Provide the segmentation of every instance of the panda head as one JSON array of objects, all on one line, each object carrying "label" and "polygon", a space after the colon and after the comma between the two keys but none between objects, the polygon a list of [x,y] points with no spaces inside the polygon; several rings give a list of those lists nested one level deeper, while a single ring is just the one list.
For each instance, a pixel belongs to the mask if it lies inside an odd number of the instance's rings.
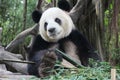
[{"label": "panda head", "polygon": [[52,42],[56,42],[61,39],[68,36],[74,28],[74,25],[72,20],[69,15],[62,10],[56,7],[54,8],[50,8],[43,13],[40,19],[39,24],[40,28],[39,26],[39,32],[41,36],[45,41]]}]

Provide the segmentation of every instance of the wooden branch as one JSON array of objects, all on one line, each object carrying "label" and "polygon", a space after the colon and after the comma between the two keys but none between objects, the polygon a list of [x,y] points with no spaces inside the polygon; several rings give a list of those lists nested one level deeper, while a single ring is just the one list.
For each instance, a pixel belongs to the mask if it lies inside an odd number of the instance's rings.
[{"label": "wooden branch", "polygon": [[[8,74],[12,75],[10,74],[14,74],[13,73],[4,69],[1,69],[0,67],[0,75]],[[1,80],[1,75],[0,78]],[[1,65],[1,64],[0,63],[0,65]],[[6,67],[5,66],[5,68],[6,68]]]},{"label": "wooden branch", "polygon": [[[9,65],[15,69],[19,72],[24,74],[28,74],[27,71],[27,64],[21,63],[17,63],[13,62],[15,63],[11,62],[4,62]],[[19,59],[14,56],[10,55],[12,54],[14,54],[6,51],[5,51],[3,47],[0,47],[0,59],[2,60],[9,59],[19,61],[23,61]]]},{"label": "wooden branch", "polygon": [[41,11],[42,10],[41,7],[42,0],[38,0],[37,4],[36,9]]},{"label": "wooden branch", "polygon": [[39,79],[35,79],[35,76],[31,75],[25,75],[13,74],[4,74],[0,75],[0,80],[41,80]]},{"label": "wooden branch", "polygon": [[84,10],[85,8],[84,7],[92,0],[77,0],[77,2],[75,6],[73,7],[69,13],[69,14],[71,17],[75,25],[77,23],[78,19],[84,19],[85,18],[84,14]]},{"label": "wooden branch", "polygon": [[29,61],[23,61],[17,60],[7,59],[3,59],[5,60],[0,59],[0,61],[7,62],[13,62],[22,63],[31,64],[35,64],[35,62]]},{"label": "wooden branch", "polygon": [[30,35],[34,35],[33,36],[37,35],[38,31],[39,26],[38,28],[38,26],[40,25],[36,24],[31,28],[29,28],[18,34],[14,40],[9,43],[5,49],[8,51],[12,51],[18,44],[23,43],[26,37]]},{"label": "wooden branch", "polygon": [[23,25],[22,30],[25,30],[26,28],[26,21],[27,15],[26,17],[27,13],[27,0],[24,0],[23,3]]},{"label": "wooden branch", "polygon": [[79,17],[80,18],[82,16],[85,3],[86,3],[86,0],[77,0],[77,3],[76,4],[69,13],[69,14],[71,17],[74,23],[76,23]]},{"label": "wooden branch", "polygon": [[[19,59],[23,59],[23,56],[21,54],[17,54],[9,53],[10,55],[15,57]],[[0,50],[1,50],[1,49],[0,48]],[[3,48],[3,50],[4,50],[4,49]]]}]

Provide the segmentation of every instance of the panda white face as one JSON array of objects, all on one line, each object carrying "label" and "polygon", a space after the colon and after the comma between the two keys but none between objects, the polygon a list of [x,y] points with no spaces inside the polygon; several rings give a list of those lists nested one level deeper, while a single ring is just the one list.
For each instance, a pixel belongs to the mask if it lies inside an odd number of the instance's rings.
[{"label": "panda white face", "polygon": [[47,10],[42,14],[39,24],[40,24],[39,30],[40,34],[44,40],[48,41],[49,42],[56,42],[62,38],[63,38],[69,35],[72,30],[73,28],[74,30],[74,25],[69,15],[60,9],[58,8],[51,8]]}]

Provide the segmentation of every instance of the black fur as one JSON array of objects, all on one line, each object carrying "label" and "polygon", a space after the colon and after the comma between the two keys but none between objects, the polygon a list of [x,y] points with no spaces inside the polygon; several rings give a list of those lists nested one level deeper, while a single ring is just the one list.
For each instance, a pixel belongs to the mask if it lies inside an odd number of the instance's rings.
[{"label": "black fur", "polygon": [[[52,47],[55,45],[57,45],[57,43],[47,42],[45,40],[44,41],[40,35],[37,35],[34,40],[32,44],[28,50],[27,49],[28,56],[28,60],[31,61],[35,62],[35,64],[28,64],[28,72],[30,75],[34,75],[40,77],[41,77],[42,74],[44,77],[45,72],[41,72],[39,75],[39,68],[41,71],[44,65],[44,69],[46,67],[50,67],[51,69],[51,66],[53,67],[55,65],[52,63],[54,61],[56,61],[56,58],[61,61],[61,57],[62,59],[61,55],[60,55],[56,53],[55,54],[54,47],[52,52]],[[48,66],[50,65],[46,65],[49,64],[50,63],[51,61],[51,65],[52,64],[54,65]]]},{"label": "black fur", "polygon": [[29,59],[27,60],[35,62],[35,64],[28,64],[28,72],[30,75],[34,75],[39,77],[38,68],[39,67],[41,63],[41,59],[44,55],[44,53],[47,53],[47,50],[43,50],[36,52],[32,52],[28,53],[29,56],[28,57]]},{"label": "black fur", "polygon": [[69,12],[71,9],[71,7],[68,1],[64,0],[59,0],[58,5],[59,8],[61,9]]},{"label": "black fur", "polygon": [[95,60],[101,60],[98,54],[96,53],[95,52],[95,51],[92,46],[91,46],[87,40],[79,31],[75,30],[73,30],[70,35],[65,38],[64,38],[59,41],[60,46],[60,50],[61,50],[66,53],[64,49],[64,43],[70,41],[76,45],[78,49],[77,48],[78,52],[79,53],[75,53],[79,56],[80,62],[81,60],[82,65],[87,66],[88,66],[89,63],[88,62],[89,58],[91,58]]},{"label": "black fur", "polygon": [[38,73],[38,68],[41,62],[40,63],[41,59],[46,52],[47,54],[47,50],[50,46],[54,44],[55,43],[50,43],[45,41],[45,39],[44,41],[40,35],[37,35],[34,40],[28,52],[28,60],[31,61],[36,62],[36,64],[28,64],[28,72],[30,75],[34,75],[39,76]]},{"label": "black fur", "polygon": [[34,10],[32,13],[32,18],[35,23],[38,23],[42,14],[43,13],[37,10]]}]

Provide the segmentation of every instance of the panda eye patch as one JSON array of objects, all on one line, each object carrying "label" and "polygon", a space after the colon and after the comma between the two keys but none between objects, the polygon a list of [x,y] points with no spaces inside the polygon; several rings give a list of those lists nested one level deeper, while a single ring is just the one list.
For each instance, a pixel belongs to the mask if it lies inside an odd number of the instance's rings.
[{"label": "panda eye patch", "polygon": [[61,24],[61,20],[59,18],[55,18],[55,22],[58,22],[56,23]]},{"label": "panda eye patch", "polygon": [[44,26],[45,30],[47,30],[47,27],[48,23],[46,22],[45,21]]}]

